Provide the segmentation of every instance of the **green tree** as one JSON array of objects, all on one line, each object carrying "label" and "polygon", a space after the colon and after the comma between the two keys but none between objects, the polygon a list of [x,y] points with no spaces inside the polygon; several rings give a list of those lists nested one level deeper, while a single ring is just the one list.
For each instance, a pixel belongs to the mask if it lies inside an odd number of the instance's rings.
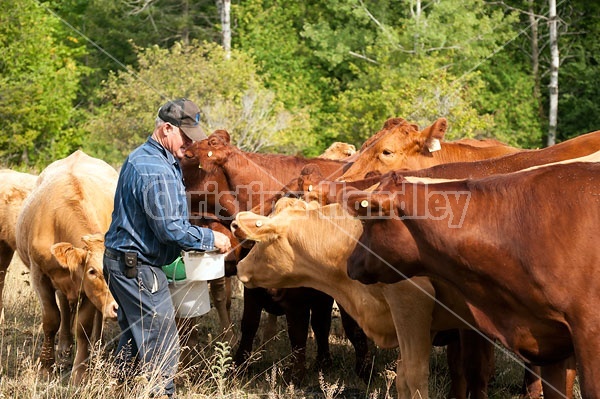
[{"label": "green tree", "polygon": [[0,155],[3,165],[13,167],[21,163],[26,167],[41,167],[53,160],[67,155],[79,146],[82,140],[81,130],[73,123],[80,116],[74,105],[81,77],[87,70],[74,60],[84,54],[84,48],[78,43],[78,39],[65,32],[59,21],[35,0],[5,0],[0,3],[0,86],[2,90],[0,97],[0,118],[2,122],[0,141]]},{"label": "green tree", "polygon": [[177,41],[188,43],[193,40],[219,42],[219,17],[214,0],[154,0],[150,1],[100,0],[62,0],[51,2],[53,10],[75,29],[85,36],[79,39],[89,48],[89,54],[81,60],[95,72],[87,78],[85,86],[91,90],[85,94],[91,98],[93,91],[108,75],[111,71],[124,70],[128,65],[136,67],[137,58],[136,47],[146,48],[155,45],[168,49]]},{"label": "green tree", "polygon": [[102,87],[99,94],[104,104],[98,108],[86,127],[89,133],[85,148],[91,153],[116,165],[121,163],[127,154],[146,139],[152,131],[158,107],[168,99],[179,97],[186,97],[196,102],[201,109],[203,115],[201,123],[208,133],[216,129],[225,129],[229,131],[235,144],[247,150],[265,149],[278,146],[287,139],[289,126],[293,123],[291,116],[269,91],[264,86],[251,59],[235,49],[228,60],[224,51],[218,44],[198,43],[194,41],[188,45],[178,42],[170,49],[162,49],[157,46],[138,50],[137,68],[113,73]]},{"label": "green tree", "polygon": [[491,8],[481,1],[475,1],[465,4],[459,1],[448,0],[413,3],[400,7],[396,4],[387,4],[396,18],[389,19],[386,8],[370,7],[366,2],[358,1],[351,15],[362,15],[368,18],[375,34],[371,43],[363,48],[354,49],[352,54],[361,54],[351,65],[356,77],[338,97],[330,115],[326,135],[358,144],[378,130],[388,117],[400,116],[423,126],[442,116],[450,120],[449,138],[468,137],[495,137],[493,115],[485,107],[486,98],[482,95],[488,88],[489,77],[480,71],[487,60],[511,36],[513,17]]}]

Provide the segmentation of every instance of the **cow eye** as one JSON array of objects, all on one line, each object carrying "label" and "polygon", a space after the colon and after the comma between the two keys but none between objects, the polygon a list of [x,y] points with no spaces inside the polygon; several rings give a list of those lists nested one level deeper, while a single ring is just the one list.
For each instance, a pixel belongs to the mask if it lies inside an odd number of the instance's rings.
[{"label": "cow eye", "polygon": [[394,153],[390,150],[387,149],[383,150],[382,154],[385,156],[389,156],[393,154]]},{"label": "cow eye", "polygon": [[96,269],[92,268],[88,269],[88,274],[92,277],[96,277],[98,273]]}]

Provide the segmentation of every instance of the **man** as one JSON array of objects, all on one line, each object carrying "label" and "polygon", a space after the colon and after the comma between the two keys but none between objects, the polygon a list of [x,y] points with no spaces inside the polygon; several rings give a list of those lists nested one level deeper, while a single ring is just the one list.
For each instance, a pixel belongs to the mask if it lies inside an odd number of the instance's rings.
[{"label": "man", "polygon": [[111,292],[118,304],[118,321],[122,331],[117,350],[117,362],[124,378],[130,378],[135,373],[147,378],[151,385],[151,395],[171,397],[175,394],[174,378],[179,357],[179,344],[174,312],[166,277],[160,266],[172,263],[179,255],[181,250],[196,250],[205,251],[218,249],[223,254],[231,249],[229,238],[221,233],[191,225],[188,220],[188,207],[178,159],[182,158],[185,150],[192,142],[207,138],[199,124],[200,116],[199,108],[192,101],[182,98],[167,103],[159,109],[154,131],[147,141],[132,152],[125,161],[120,172],[115,198],[111,224],[105,236],[104,273]]}]

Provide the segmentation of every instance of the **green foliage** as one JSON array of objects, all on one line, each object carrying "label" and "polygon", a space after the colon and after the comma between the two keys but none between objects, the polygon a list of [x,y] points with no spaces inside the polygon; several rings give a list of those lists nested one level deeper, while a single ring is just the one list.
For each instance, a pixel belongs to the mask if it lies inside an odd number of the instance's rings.
[{"label": "green foliage", "polygon": [[587,2],[579,0],[568,6],[575,8],[569,26],[569,32],[575,35],[568,36],[569,42],[562,36],[560,44],[569,44],[568,52],[561,49],[561,57],[563,63],[559,72],[559,130],[557,135],[560,141],[582,134],[600,129],[600,77],[600,57],[600,43],[598,39],[600,35],[600,5],[596,2]]},{"label": "green foliage", "polygon": [[155,46],[145,49],[139,49],[137,63],[140,68],[112,74],[102,87],[100,93],[103,103],[96,111],[86,127],[90,137],[85,146],[86,151],[112,163],[120,163],[131,150],[143,142],[152,133],[157,110],[168,99],[186,97],[196,102],[203,112],[202,125],[208,133],[216,129],[228,129],[234,143],[240,142],[248,150],[256,147],[276,146],[286,134],[289,116],[280,103],[265,89],[250,57],[234,50],[228,60],[221,46],[214,44],[192,42],[189,46],[177,42],[169,51]]},{"label": "green foliage", "polygon": [[0,117],[2,124],[0,139],[0,155],[5,166],[12,166],[20,164],[24,167],[40,167],[59,157],[65,156],[77,148],[82,140],[81,131],[71,123],[78,114],[73,105],[79,86],[79,80],[86,71],[74,59],[83,54],[83,49],[77,43],[77,39],[66,34],[59,22],[35,0],[5,0],[0,3],[0,84],[2,91],[0,98]]},{"label": "green foliage", "polygon": [[125,65],[137,67],[136,46],[142,48],[158,45],[164,48],[168,48],[178,41],[188,43],[192,40],[219,42],[219,32],[215,25],[219,19],[214,0],[191,0],[183,2],[178,0],[167,0],[143,2],[135,1],[91,0],[51,1],[52,9],[90,40],[81,39],[89,49],[89,55],[80,60],[96,71],[86,81],[86,88],[94,89],[112,71],[123,70]]}]

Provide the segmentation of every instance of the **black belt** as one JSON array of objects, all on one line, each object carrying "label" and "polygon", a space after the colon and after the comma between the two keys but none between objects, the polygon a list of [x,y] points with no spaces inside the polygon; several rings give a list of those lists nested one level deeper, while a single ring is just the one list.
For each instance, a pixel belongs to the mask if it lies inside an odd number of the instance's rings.
[{"label": "black belt", "polygon": [[[114,250],[110,248],[105,248],[104,255],[108,258],[117,261],[123,261],[125,260],[124,253],[121,251]],[[137,265],[155,266],[143,261],[141,261],[138,256]]]},{"label": "black belt", "polygon": [[123,253],[119,251],[114,250],[109,248],[105,248],[104,255],[108,258],[116,261],[120,261],[124,259]]}]

